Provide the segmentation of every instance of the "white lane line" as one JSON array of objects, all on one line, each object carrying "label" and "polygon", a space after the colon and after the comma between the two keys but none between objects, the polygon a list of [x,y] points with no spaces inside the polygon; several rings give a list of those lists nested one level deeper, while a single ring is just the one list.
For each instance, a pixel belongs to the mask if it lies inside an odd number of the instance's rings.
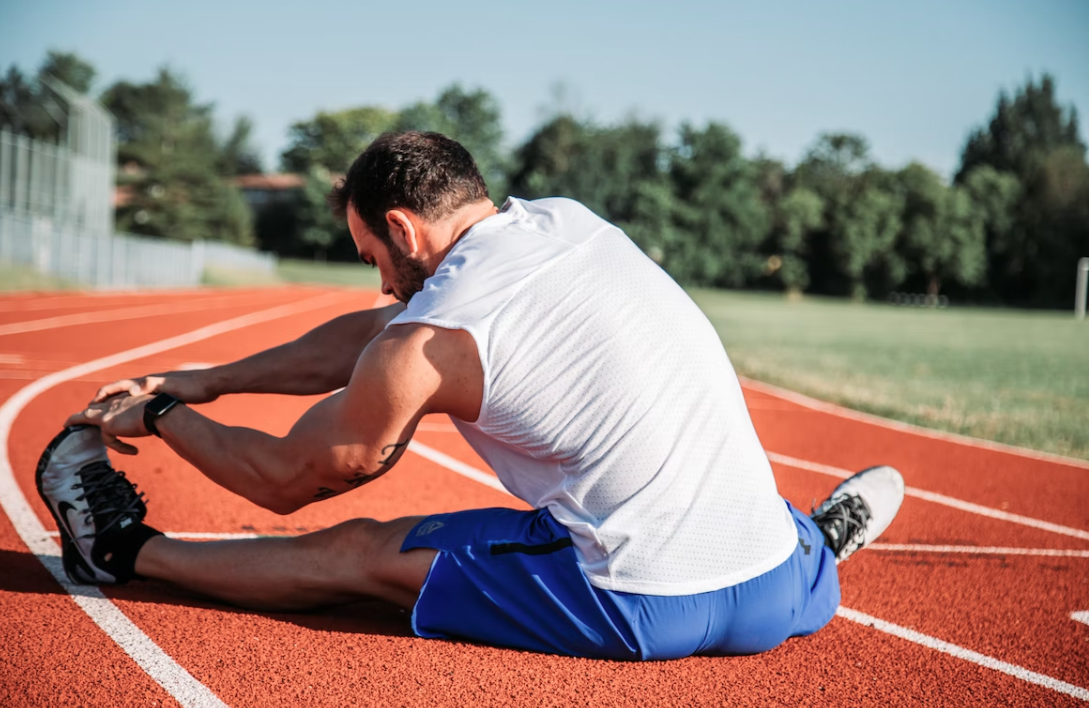
[{"label": "white lane line", "polygon": [[180,289],[113,291],[85,291],[73,290],[61,295],[47,297],[37,296],[14,297],[6,296],[0,297],[0,312],[19,312],[48,309],[63,309],[67,307],[82,306],[80,300],[90,300],[100,305],[102,301],[117,300],[130,300],[136,297],[154,297],[158,299],[168,297],[192,297],[198,294],[206,294],[210,288]]},{"label": "white lane line", "polygon": [[1071,619],[1084,624],[1089,625],[1089,611],[1078,611],[1071,613]]},{"label": "white lane line", "polygon": [[957,443],[967,446],[1005,453],[1039,461],[1044,461],[1089,470],[1089,461],[1005,444],[953,433],[935,430],[862,412],[820,400],[770,384],[738,376],[744,387],[797,404],[803,407],[847,419],[874,425],[927,438]]},{"label": "white lane line", "polygon": [[840,617],[929,648],[993,670],[1001,672],[1027,682],[1042,686],[1084,701],[1089,701],[1089,690],[1022,667],[1002,661],[889,622],[884,621],[866,614],[841,606],[836,613]]},{"label": "white lane line", "polygon": [[495,476],[477,469],[435,449],[414,440],[409,443],[409,450],[456,473],[496,490],[507,494],[511,494]]},{"label": "white lane line", "polygon": [[[1085,540],[1089,540],[1089,531],[1077,529],[968,502],[952,497],[912,487],[906,487],[905,495],[921,499],[971,513],[1034,528]],[[841,479],[851,476],[853,472],[844,469],[800,459],[772,452],[767,452],[768,459],[775,463],[828,475]]]},{"label": "white lane line", "polygon": [[68,326],[115,321],[202,310],[215,309],[246,304],[246,298],[217,297],[191,300],[168,304],[161,303],[111,310],[86,312],[21,322],[0,325],[0,336],[40,331]]},{"label": "white lane line", "polygon": [[59,547],[49,536],[16,481],[8,453],[8,442],[12,426],[23,408],[42,393],[60,384],[90,373],[206,339],[244,327],[330,305],[344,298],[344,293],[332,293],[238,317],[173,337],[52,373],[20,389],[0,406],[0,504],[23,541],[91,619],[132,658],[152,678],[184,706],[226,706],[223,702],[161,649],[95,587],[70,585],[61,566]]},{"label": "white lane line", "polygon": [[453,424],[433,423],[422,422],[417,425],[416,431],[428,432],[459,433],[458,429]]},{"label": "white lane line", "polygon": [[184,362],[173,368],[179,371],[188,371],[203,370],[213,368],[216,364],[201,362]]},{"label": "white lane line", "polygon": [[1015,555],[1049,557],[1068,557],[1089,558],[1089,550],[1000,547],[935,545],[911,544],[894,544],[874,543],[865,547],[870,550],[895,552],[950,554],[997,555]]}]

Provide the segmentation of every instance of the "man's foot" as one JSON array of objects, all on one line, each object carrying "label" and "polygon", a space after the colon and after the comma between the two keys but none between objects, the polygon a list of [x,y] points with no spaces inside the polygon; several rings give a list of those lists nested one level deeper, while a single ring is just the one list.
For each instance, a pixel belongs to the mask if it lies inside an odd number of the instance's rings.
[{"label": "man's foot", "polygon": [[64,568],[70,580],[77,584],[100,584],[123,583],[135,577],[135,555],[146,541],[159,533],[142,523],[147,511],[142,495],[125,476],[112,468],[97,426],[72,426],[66,428],[52,440],[43,453],[37,466],[36,481],[39,494],[51,512],[60,532]]},{"label": "man's foot", "polygon": [[878,466],[857,473],[840,484],[829,498],[812,513],[811,518],[823,532],[828,546],[833,550],[838,564],[855,552],[876,540],[889,526],[899,510],[904,497],[904,482],[900,473],[892,467]]}]

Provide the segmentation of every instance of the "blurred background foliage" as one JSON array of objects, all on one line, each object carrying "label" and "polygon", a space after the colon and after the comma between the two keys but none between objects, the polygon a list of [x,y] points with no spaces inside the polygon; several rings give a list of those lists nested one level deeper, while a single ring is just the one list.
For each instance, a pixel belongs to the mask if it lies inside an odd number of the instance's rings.
[{"label": "blurred background foliage", "polygon": [[1051,76],[1029,79],[1011,95],[998,95],[993,113],[971,132],[951,181],[918,162],[894,169],[874,163],[865,136],[845,133],[819,134],[804,157],[793,167],[766,155],[746,156],[742,138],[724,123],[684,124],[669,132],[656,122],[631,118],[608,126],[565,110],[552,114],[519,145],[505,141],[499,102],[485,89],[451,85],[433,99],[394,109],[373,104],[320,113],[292,125],[276,173],[261,181],[265,169],[250,142],[253,124],[243,117],[224,133],[217,131],[212,105],[201,104],[178,73],[165,67],[147,83],[120,81],[95,93],[94,68],[74,54],[50,52],[35,75],[25,75],[13,65],[0,80],[0,125],[41,140],[58,140],[64,129],[38,79],[49,75],[98,98],[117,118],[119,147],[117,221],[119,230],[176,239],[218,238],[304,259],[352,261],[357,257],[344,225],[331,218],[323,196],[361,151],[383,131],[412,129],[440,131],[462,142],[474,155],[497,204],[507,197],[571,196],[621,227],[683,286],[746,288],[876,299],[898,290],[948,295],[958,301],[1036,307],[1070,307],[1077,257],[1089,255],[1089,166],[1074,109],[1059,105]]}]

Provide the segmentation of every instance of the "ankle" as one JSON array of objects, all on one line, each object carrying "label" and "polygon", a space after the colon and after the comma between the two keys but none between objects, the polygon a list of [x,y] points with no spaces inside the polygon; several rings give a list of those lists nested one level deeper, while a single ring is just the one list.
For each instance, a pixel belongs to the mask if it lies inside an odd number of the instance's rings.
[{"label": "ankle", "polygon": [[97,542],[92,554],[97,562],[109,572],[116,577],[118,583],[123,583],[133,579],[145,579],[145,575],[137,570],[137,560],[149,543],[160,537],[165,538],[163,533],[143,523],[139,523],[135,526],[111,537],[107,543]]}]

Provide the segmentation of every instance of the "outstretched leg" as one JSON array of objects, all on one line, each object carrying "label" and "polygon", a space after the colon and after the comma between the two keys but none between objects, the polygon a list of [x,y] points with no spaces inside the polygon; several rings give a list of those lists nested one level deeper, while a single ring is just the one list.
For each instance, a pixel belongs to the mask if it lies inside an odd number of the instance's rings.
[{"label": "outstretched leg", "polygon": [[123,583],[137,575],[165,580],[224,601],[251,608],[287,610],[306,609],[371,597],[413,607],[437,552],[426,548],[400,553],[404,538],[420,519],[408,517],[387,522],[359,518],[319,532],[297,537],[199,543],[171,540],[143,523],[147,511],[141,495],[122,473],[113,470],[97,428],[90,426],[68,426],[51,441],[39,460],[36,476],[38,490],[59,528],[65,572],[72,582],[94,584]]},{"label": "outstretched leg", "polygon": [[413,607],[437,552],[428,548],[399,552],[406,534],[418,523],[421,517],[408,517],[386,522],[363,519],[352,520],[324,530],[295,537],[207,542],[187,542],[158,536],[147,541],[137,554],[135,569],[139,575],[164,580],[238,606],[267,610],[303,610],[375,597],[409,608]]}]

